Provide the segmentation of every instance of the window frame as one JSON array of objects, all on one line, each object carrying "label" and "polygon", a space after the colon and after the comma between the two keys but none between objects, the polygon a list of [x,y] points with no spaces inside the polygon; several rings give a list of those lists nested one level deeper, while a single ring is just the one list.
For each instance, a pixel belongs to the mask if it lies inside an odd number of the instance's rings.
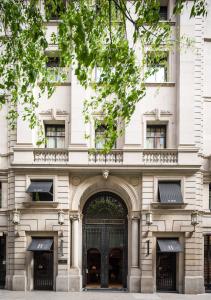
[{"label": "window frame", "polygon": [[[45,140],[46,138],[45,144],[45,148],[48,149],[63,149],[65,148],[66,132],[65,124],[54,124],[44,123],[45,133]],[[58,135],[52,136],[47,136],[47,127],[56,127],[54,128],[64,127],[64,132],[63,130],[64,136],[56,136]],[[54,147],[48,147],[47,144],[47,140],[49,137],[54,138],[54,141],[56,146]],[[63,148],[59,147],[57,147],[57,138],[59,137],[63,137],[64,141],[63,144],[64,142],[64,146]],[[55,133],[57,132],[56,130]]]},{"label": "window frame", "polygon": [[[98,127],[104,127],[106,131],[106,125],[102,123],[96,125],[96,121],[95,119],[95,123],[94,138],[94,146],[95,150],[99,151],[104,149],[103,147],[101,148],[97,148],[96,146],[97,142],[96,138],[97,134],[96,135]],[[117,148],[117,141],[116,141],[112,148],[112,150],[116,150]],[[105,143],[105,142],[102,138],[102,142]],[[101,140],[97,141],[100,142],[100,141]],[[99,123],[99,120],[98,121]]]},{"label": "window frame", "polygon": [[[147,122],[146,125],[146,142],[145,140],[146,149],[151,149],[160,150],[167,149],[168,132],[168,128],[167,124],[155,124]],[[155,142],[158,137],[157,138],[155,133],[154,131],[155,136],[153,137],[148,137],[148,127],[152,127],[163,128],[161,127],[165,128],[164,146],[164,148],[158,148],[154,147],[155,143],[156,144]],[[148,141],[148,139],[152,139],[153,140],[153,148],[149,148],[147,147]],[[159,136],[159,139],[161,139],[161,136]]]},{"label": "window frame", "polygon": [[[58,22],[60,20],[59,15],[60,12],[58,11],[56,12],[58,13],[50,17],[52,18],[48,19],[51,21]],[[43,0],[43,8],[45,16],[46,16],[46,5],[45,0]],[[64,9],[66,9],[67,4],[67,0],[60,0],[63,1]],[[60,7],[56,8],[59,9],[59,8]],[[55,11],[54,13],[56,13]]]},{"label": "window frame", "polygon": [[[171,81],[169,80],[170,74],[170,68],[169,64],[170,60],[170,52],[167,50],[163,49],[158,52],[165,54],[164,55],[164,57],[166,61],[164,64],[161,63],[162,59],[160,59],[160,61],[156,63],[157,67],[157,70],[151,75],[146,79],[146,83],[158,83],[156,84],[167,83]],[[153,59],[153,53],[155,53],[155,51],[150,51],[150,48],[147,52],[147,67],[146,65],[147,70],[150,70],[150,67],[154,66],[152,63],[148,64],[148,58],[151,54],[151,59]],[[164,80],[160,80],[156,79],[156,73],[157,75],[160,69],[161,71],[161,67],[164,68]]]},{"label": "window frame", "polygon": [[[180,182],[182,196],[183,198],[183,203],[180,203],[180,205],[184,205],[185,203],[185,176],[159,176],[155,176],[154,179],[154,192],[153,203],[162,204],[162,203],[158,201],[158,183],[161,182]],[[163,204],[164,205],[175,205],[175,203],[170,203],[168,204]],[[176,205],[178,205],[177,203]]]},{"label": "window frame", "polygon": [[[53,200],[51,201],[46,201],[46,203],[53,203],[55,203],[57,198],[57,185],[56,187],[57,180],[57,176],[41,175],[27,175],[26,178],[26,182],[25,191],[27,190],[32,180],[33,181],[52,181],[53,185]],[[32,203],[36,203],[36,201],[34,201],[33,202],[31,193],[26,193],[27,202]],[[39,201],[40,202],[38,203],[43,202],[45,203],[44,201]]]}]

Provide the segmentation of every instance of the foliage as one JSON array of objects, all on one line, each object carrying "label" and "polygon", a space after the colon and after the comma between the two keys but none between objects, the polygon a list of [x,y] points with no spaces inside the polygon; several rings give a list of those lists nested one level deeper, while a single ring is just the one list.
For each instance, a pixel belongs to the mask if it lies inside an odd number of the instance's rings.
[{"label": "foliage", "polygon": [[[93,97],[84,101],[84,113],[86,122],[88,122],[93,112],[101,114],[103,118],[102,122],[106,125],[105,138],[105,151],[110,150],[118,135],[122,133],[124,126],[129,122],[137,104],[145,95],[147,78],[155,72],[158,64],[163,55],[162,48],[171,47],[176,41],[172,39],[172,35],[170,23],[160,19],[160,2],[156,0],[138,0],[134,1],[118,0],[61,0],[45,0],[45,15],[41,12],[38,0],[0,0],[0,45],[1,49],[0,66],[0,106],[8,102],[9,106],[8,119],[13,128],[19,113],[25,119],[29,121],[30,127],[34,128],[38,123],[36,112],[38,103],[45,92],[50,97],[55,89],[51,79],[51,71],[46,67],[47,61],[48,42],[46,38],[46,23],[51,19],[59,19],[58,26],[58,35],[52,35],[52,42],[58,45],[58,50],[61,66],[72,67],[82,86],[93,89]],[[193,0],[190,17],[206,16],[206,0]],[[188,0],[176,0],[173,15],[181,14],[187,4]],[[154,67],[147,68],[147,54],[146,45],[154,55]],[[99,79],[95,81],[93,75],[96,68],[100,73]],[[137,55],[137,51],[143,53],[140,60]]]}]

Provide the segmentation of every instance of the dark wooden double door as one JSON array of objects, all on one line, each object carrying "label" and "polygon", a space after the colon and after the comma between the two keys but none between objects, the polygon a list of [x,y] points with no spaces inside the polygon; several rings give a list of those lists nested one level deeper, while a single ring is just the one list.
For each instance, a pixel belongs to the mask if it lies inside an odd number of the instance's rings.
[{"label": "dark wooden double door", "polygon": [[53,290],[53,251],[36,251],[38,252],[34,252],[34,289],[37,290]]},{"label": "dark wooden double door", "polygon": [[83,227],[83,283],[84,287],[103,288],[126,288],[127,276],[127,226],[124,224],[84,224]]},{"label": "dark wooden double door", "polygon": [[4,236],[0,237],[0,289],[3,289],[5,286],[6,270],[6,238],[7,237]]}]

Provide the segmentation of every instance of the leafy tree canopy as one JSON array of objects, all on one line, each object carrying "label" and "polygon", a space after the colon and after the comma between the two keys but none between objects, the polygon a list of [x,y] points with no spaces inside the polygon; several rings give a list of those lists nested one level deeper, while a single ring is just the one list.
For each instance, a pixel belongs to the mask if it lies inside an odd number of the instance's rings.
[{"label": "leafy tree canopy", "polygon": [[[0,106],[9,103],[8,118],[11,127],[15,126],[18,115],[17,104],[21,105],[23,112],[22,117],[29,122],[31,129],[38,125],[36,110],[39,104],[39,100],[46,91],[50,97],[55,89],[51,79],[52,74],[47,67],[49,42],[46,37],[46,26],[49,20],[58,18],[58,35],[52,35],[51,43],[57,44],[61,67],[72,67],[81,85],[87,88],[92,88],[95,92],[93,97],[84,100],[84,111],[85,119],[88,123],[91,112],[102,113],[103,122],[106,127],[105,135],[106,139],[105,152],[110,149],[118,136],[122,131],[123,125],[128,123],[135,109],[136,104],[144,97],[146,88],[145,82],[149,76],[156,72],[156,68],[163,59],[162,47],[172,47],[176,43],[180,44],[181,40],[177,41],[172,35],[170,22],[162,21],[161,12],[161,2],[157,0],[65,0],[43,0],[44,12],[40,9],[40,0],[0,0],[0,45],[1,49],[0,64]],[[190,18],[198,16],[206,17],[206,0],[192,0]],[[175,16],[180,15],[189,1],[185,0],[176,0],[172,15],[169,20]],[[97,81],[93,82],[93,73],[96,67],[100,74]],[[145,45],[149,45],[152,56],[148,56]],[[142,52],[141,59],[137,58],[136,53],[137,49]],[[35,92],[35,86],[39,86],[39,98]],[[151,68],[146,68],[149,61],[153,62]]]}]

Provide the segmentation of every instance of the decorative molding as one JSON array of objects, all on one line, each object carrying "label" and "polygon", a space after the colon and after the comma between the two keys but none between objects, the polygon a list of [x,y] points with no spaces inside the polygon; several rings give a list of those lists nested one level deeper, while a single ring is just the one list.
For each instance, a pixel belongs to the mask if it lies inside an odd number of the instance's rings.
[{"label": "decorative molding", "polygon": [[77,176],[73,176],[75,177],[72,177],[71,181],[74,186],[78,186],[81,182],[81,178]]}]

